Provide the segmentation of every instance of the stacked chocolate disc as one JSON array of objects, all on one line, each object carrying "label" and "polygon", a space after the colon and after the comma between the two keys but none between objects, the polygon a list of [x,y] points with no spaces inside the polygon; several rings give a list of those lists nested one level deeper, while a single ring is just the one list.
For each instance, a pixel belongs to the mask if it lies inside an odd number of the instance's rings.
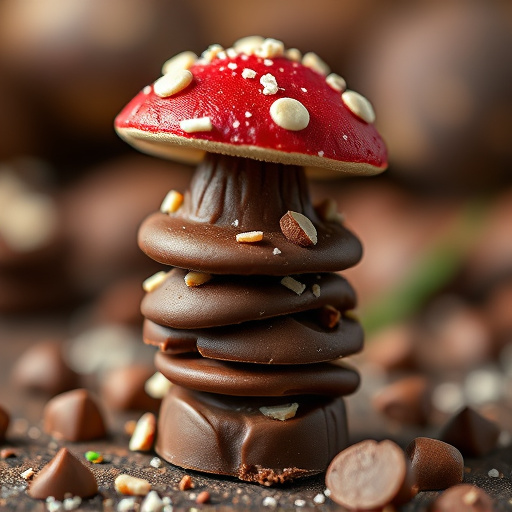
[{"label": "stacked chocolate disc", "polygon": [[355,294],[345,279],[334,273],[358,262],[362,249],[357,239],[341,224],[334,203],[327,201],[316,208],[310,203],[303,165],[352,173],[375,174],[386,168],[386,148],[372,124],[374,114],[367,100],[345,87],[342,77],[328,73],[326,66],[314,53],[301,56],[298,50],[285,50],[280,41],[248,37],[226,50],[214,44],[199,59],[188,51],[165,63],[164,76],[143,90],[115,120],[118,133],[137,148],[160,156],[202,159],[186,194],[170,191],[158,212],[146,219],[139,232],[139,245],[151,259],[176,268],[156,275],[144,282],[147,294],[142,303],[145,342],[161,347],[155,361],[159,371],[174,384],[162,404],[156,450],[163,458],[181,467],[228,475],[268,485],[323,471],[348,440],[343,396],[354,391],[359,383],[358,373],[338,360],[361,349],[363,337],[360,325],[347,312],[355,307]]}]

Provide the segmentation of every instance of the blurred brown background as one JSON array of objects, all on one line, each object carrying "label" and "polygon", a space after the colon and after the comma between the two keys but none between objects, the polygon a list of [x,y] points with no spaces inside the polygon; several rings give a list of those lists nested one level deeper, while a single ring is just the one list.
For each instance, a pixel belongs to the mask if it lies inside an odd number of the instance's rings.
[{"label": "blurred brown background", "polygon": [[[241,36],[257,34],[283,40],[286,46],[317,53],[356,90],[368,97],[375,108],[378,126],[390,149],[390,169],[382,177],[311,182],[313,197],[334,196],[348,226],[362,239],[366,251],[362,263],[345,273],[361,296],[358,312],[367,330],[368,350],[361,364],[370,365],[380,388],[414,374],[425,378],[432,408],[446,415],[465,402],[485,409],[498,402],[510,407],[507,385],[511,372],[512,308],[512,5],[507,1],[406,1],[272,0],[218,2],[150,0],[0,0],[0,353],[10,354],[45,338],[57,338],[65,343],[98,326],[114,325],[139,331],[140,281],[158,269],[137,251],[135,230],[145,215],[157,209],[169,188],[185,190],[191,168],[139,155],[116,137],[111,126],[116,113],[143,87],[158,78],[164,61],[180,51],[192,50],[199,54],[212,42],[228,47]],[[437,389],[451,384],[451,402]]]}]

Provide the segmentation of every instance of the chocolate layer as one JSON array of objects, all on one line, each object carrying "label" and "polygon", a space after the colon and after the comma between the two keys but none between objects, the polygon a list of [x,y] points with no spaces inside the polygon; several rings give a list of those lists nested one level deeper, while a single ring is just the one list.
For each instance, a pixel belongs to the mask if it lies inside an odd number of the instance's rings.
[{"label": "chocolate layer", "polygon": [[[343,398],[308,397],[300,396],[284,399],[269,398],[229,397],[187,390],[179,386],[173,386],[163,402],[160,414],[156,450],[160,456],[173,464],[189,469],[234,476],[244,480],[270,485],[324,471],[333,457],[347,445],[347,433],[345,409]],[[295,417],[282,421],[267,417],[258,409],[263,406],[282,405],[291,402],[299,403]]]},{"label": "chocolate layer", "polygon": [[266,396],[287,396],[301,394],[328,395],[346,395],[354,392],[359,384],[359,373],[353,369],[340,364],[322,363],[296,366],[274,365],[262,365],[246,363],[233,363],[209,359],[193,354],[170,355],[159,351],[155,357],[155,364],[158,370],[173,383],[195,390],[234,396]]},{"label": "chocolate layer", "polygon": [[[198,329],[233,324],[294,313],[327,305],[331,305],[342,311],[355,308],[356,302],[355,294],[352,288],[344,278],[335,274],[320,274],[293,276],[297,280],[307,286],[305,290],[300,296],[282,285],[279,277],[256,276],[216,276],[210,281],[200,287],[188,287],[183,280],[188,271],[176,268],[171,270],[163,283],[153,291],[145,295],[141,306],[142,314],[155,323],[181,329]],[[311,289],[316,283],[320,288],[320,296],[316,298]]]},{"label": "chocolate layer", "polygon": [[355,320],[344,318],[334,330],[323,329],[311,321],[311,315],[299,314],[246,323],[238,325],[199,330],[180,330],[158,325],[146,319],[144,323],[143,337],[146,343],[159,346],[163,352],[167,350],[172,354],[197,351],[204,357],[229,361],[266,364],[305,364],[329,361],[355,353],[362,349],[364,336],[360,324]]},{"label": "chocolate layer", "polygon": [[[139,246],[153,260],[171,266],[217,274],[266,275],[282,276],[306,272],[331,272],[343,270],[356,264],[361,259],[362,249],[360,243],[355,236],[341,225],[332,223],[328,228],[318,230],[318,244],[311,248],[305,248],[288,241],[280,231],[264,232],[262,242],[247,244],[236,242],[236,235],[242,231],[236,227],[193,222],[161,213],[155,213],[146,218],[139,231]],[[278,248],[281,252],[275,256],[273,248]]]}]

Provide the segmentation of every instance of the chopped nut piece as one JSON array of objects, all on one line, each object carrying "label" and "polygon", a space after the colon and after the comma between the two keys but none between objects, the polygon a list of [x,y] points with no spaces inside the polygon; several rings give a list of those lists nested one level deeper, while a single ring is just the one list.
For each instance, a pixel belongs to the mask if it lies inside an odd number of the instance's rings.
[{"label": "chopped nut piece", "polygon": [[158,457],[153,457],[150,462],[149,465],[155,468],[159,468],[162,467],[163,463],[161,459]]},{"label": "chopped nut piece", "polygon": [[186,275],[184,279],[187,286],[192,287],[199,286],[207,282],[212,279],[212,275],[207,273],[193,271],[189,271]]},{"label": "chopped nut piece", "polygon": [[163,213],[168,213],[168,214],[176,212],[180,207],[183,202],[184,196],[180,193],[174,190],[168,192],[161,205],[160,210]]},{"label": "chopped nut piece", "polygon": [[180,481],[178,485],[180,491],[183,491],[188,490],[194,487],[191,477],[188,475],[184,475]]},{"label": "chopped nut piece", "polygon": [[249,68],[244,68],[242,72],[242,77],[246,79],[251,78],[255,78],[256,74],[257,75],[256,71],[253,70]]},{"label": "chopped nut piece", "polygon": [[206,131],[212,131],[213,127],[210,117],[199,118],[187,119],[180,121],[180,128],[187,133],[201,132]]},{"label": "chopped nut piece", "polygon": [[315,297],[320,297],[321,291],[321,289],[319,285],[317,284],[313,284],[312,287],[312,292]]},{"label": "chopped nut piece", "polygon": [[340,223],[342,218],[338,211],[337,204],[335,200],[331,198],[327,198],[319,204],[315,206],[315,211],[322,221],[329,222],[336,222]]},{"label": "chopped nut piece", "polygon": [[129,443],[129,449],[132,451],[148,451],[152,448],[156,431],[156,419],[154,414],[148,412],[142,415],[138,421]]},{"label": "chopped nut piece", "polygon": [[162,500],[159,496],[157,492],[153,490],[153,491],[149,492],[144,500],[141,505],[140,512],[159,512],[163,511],[164,504]]},{"label": "chopped nut piece", "polygon": [[277,83],[276,79],[272,74],[268,73],[264,75],[263,75],[260,80],[261,86],[262,84],[264,88],[263,91],[262,91],[264,95],[272,95],[277,93],[279,89]]},{"label": "chopped nut piece", "polygon": [[198,58],[194,52],[190,51],[184,51],[171,58],[164,63],[162,69],[162,74],[164,75],[171,72],[179,70],[187,70],[192,67]]},{"label": "chopped nut piece", "polygon": [[284,53],[284,45],[281,41],[271,38],[267,38],[262,42],[260,46],[256,49],[255,54],[260,57],[265,58],[270,58],[282,56]]},{"label": "chopped nut piece", "polygon": [[154,92],[160,97],[165,98],[176,94],[188,87],[193,79],[192,73],[188,70],[176,70],[168,73],[156,80],[153,86]]},{"label": "chopped nut piece", "polygon": [[296,62],[300,62],[302,59],[302,55],[301,51],[296,48],[290,48],[285,51],[285,56],[290,60]]},{"label": "chopped nut piece", "polygon": [[236,49],[235,51],[235,48],[231,47],[226,50],[227,57],[232,58],[233,58],[237,57],[238,53]]},{"label": "chopped nut piece", "polygon": [[285,276],[287,277],[282,278],[280,282],[284,286],[296,293],[297,295],[301,295],[304,291],[306,287],[306,285],[300,282],[289,276]]},{"label": "chopped nut piece", "polygon": [[341,318],[341,312],[332,306],[330,305],[326,305],[319,310],[319,320],[322,326],[329,329],[332,329],[337,326]]},{"label": "chopped nut piece", "polygon": [[278,248],[276,246],[273,250],[273,255],[278,255],[282,253],[282,251]]},{"label": "chopped nut piece", "polygon": [[322,75],[328,75],[330,71],[329,67],[316,53],[312,52],[307,52],[302,59],[302,64],[307,67],[312,69]]},{"label": "chopped nut piece", "polygon": [[291,242],[303,247],[308,247],[317,243],[317,233],[316,229],[310,220],[304,215],[297,212],[289,211],[280,219],[280,225],[283,235]]},{"label": "chopped nut piece", "polygon": [[261,241],[263,238],[263,232],[261,231],[252,231],[250,232],[246,232],[237,234],[236,237],[236,241],[240,243],[252,243]]},{"label": "chopped nut piece", "polygon": [[260,36],[248,36],[240,39],[235,42],[233,46],[236,51],[240,53],[244,53],[250,55],[254,54],[258,48],[260,48],[263,42],[264,42],[264,38]]},{"label": "chopped nut piece", "polygon": [[309,124],[310,116],[308,111],[302,103],[292,98],[284,97],[276,100],[270,107],[270,114],[273,121],[279,126],[285,129],[293,131],[299,131],[306,128]]},{"label": "chopped nut piece", "polygon": [[202,54],[201,57],[208,63],[214,60],[220,52],[222,52],[224,49],[221,45],[217,44],[212,44],[214,45],[210,45]]},{"label": "chopped nut piece", "polygon": [[115,480],[115,490],[119,493],[124,495],[137,496],[144,496],[148,494],[151,489],[151,484],[146,480],[138,478],[125,474],[120,474]]},{"label": "chopped nut piece", "polygon": [[35,472],[33,469],[34,468],[28,468],[28,469],[21,473],[21,477],[26,480],[28,480],[32,478],[34,476]]},{"label": "chopped nut piece", "polygon": [[157,399],[162,399],[167,393],[172,385],[172,383],[167,379],[159,372],[157,372],[149,378],[145,383],[144,388],[147,394],[151,397]]},{"label": "chopped nut piece", "polygon": [[372,124],[375,120],[375,113],[371,104],[365,97],[358,93],[350,90],[346,90],[342,95],[342,99],[344,103],[351,112],[358,117],[366,122]]},{"label": "chopped nut piece", "polygon": [[479,497],[477,492],[473,489],[470,489],[462,498],[462,500],[466,505],[471,506],[475,504],[478,501]]},{"label": "chopped nut piece", "polygon": [[264,406],[259,408],[260,412],[266,416],[270,418],[282,421],[295,417],[298,407],[298,403],[292,403],[290,404],[279,405],[273,406]]},{"label": "chopped nut piece", "polygon": [[326,78],[326,83],[333,89],[339,92],[342,92],[346,90],[346,81],[339,75],[335,73],[330,73]]},{"label": "chopped nut piece", "polygon": [[207,491],[201,491],[197,496],[196,500],[195,500],[197,504],[205,504],[210,502],[210,493]]},{"label": "chopped nut piece", "polygon": [[144,291],[148,292],[148,293],[153,291],[159,287],[167,277],[167,272],[163,271],[159,271],[145,280],[142,285]]}]

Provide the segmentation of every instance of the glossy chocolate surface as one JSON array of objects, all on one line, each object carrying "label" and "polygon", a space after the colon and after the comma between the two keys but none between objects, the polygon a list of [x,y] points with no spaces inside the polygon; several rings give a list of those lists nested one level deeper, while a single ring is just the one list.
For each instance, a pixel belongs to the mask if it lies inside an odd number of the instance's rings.
[{"label": "glossy chocolate surface", "polygon": [[[331,305],[342,311],[353,309],[356,304],[355,294],[349,283],[341,276],[334,274],[306,274],[293,277],[307,287],[300,296],[282,285],[279,277],[267,276],[254,276],[218,275],[200,287],[188,287],[183,280],[188,271],[176,268],[171,270],[163,283],[153,291],[146,294],[142,302],[141,309],[144,316],[156,323],[180,329],[199,329],[234,324],[294,313],[327,305]],[[311,289],[316,283],[320,288],[320,296],[316,297]]]},{"label": "glossy chocolate surface", "polygon": [[[309,397],[268,398],[230,397],[187,390],[179,386],[173,386],[163,402],[160,414],[156,452],[170,462],[185,468],[233,476],[267,485],[321,472],[325,469],[334,455],[347,445],[346,417],[343,398]],[[292,402],[299,403],[295,417],[282,421],[270,418],[261,413],[259,407],[286,404]]]},{"label": "glossy chocolate surface", "polygon": [[184,354],[173,356],[160,352],[155,355],[155,364],[158,370],[173,383],[195,390],[235,396],[287,396],[299,394],[332,395],[346,395],[354,392],[359,384],[359,374],[353,369],[340,364],[322,363],[296,366],[282,365],[260,365],[245,363],[233,363],[204,358],[196,355]]},{"label": "glossy chocolate surface", "polygon": [[157,345],[164,351],[176,354],[184,352],[197,351],[203,356],[208,358],[228,361],[267,364],[305,364],[329,361],[358,352],[363,346],[363,330],[357,321],[343,317],[338,326],[331,330],[322,328],[312,321],[311,317],[315,312],[309,314],[301,314],[245,323],[239,325],[200,330],[180,330],[158,325],[146,319],[144,323],[144,339],[146,343]]}]

